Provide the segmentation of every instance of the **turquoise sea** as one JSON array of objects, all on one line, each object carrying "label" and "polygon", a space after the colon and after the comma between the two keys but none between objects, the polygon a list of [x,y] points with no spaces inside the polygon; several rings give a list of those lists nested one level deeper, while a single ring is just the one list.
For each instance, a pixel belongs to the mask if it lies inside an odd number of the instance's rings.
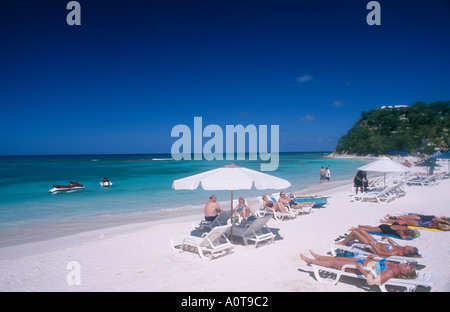
[{"label": "turquoise sea", "polygon": [[[31,240],[37,240],[96,228],[201,212],[211,192],[199,188],[193,191],[185,190],[172,190],[171,185],[174,180],[220,167],[231,162],[226,160],[220,161],[173,161],[170,154],[141,154],[137,155],[75,155],[53,156],[0,156],[0,247]],[[319,171],[322,166],[330,168],[332,181],[350,179],[354,177],[357,167],[368,162],[362,160],[323,158],[330,153],[280,153],[279,169],[268,173],[289,180],[292,185],[288,191],[295,191],[299,195],[301,190],[319,183]],[[70,193],[48,194],[53,184],[67,185],[70,181],[76,181],[86,186],[86,190]],[[260,161],[240,161],[234,160],[234,164],[257,170],[260,170]],[[251,191],[235,191],[235,196],[253,197],[263,193],[252,189]],[[218,202],[230,200],[230,191],[217,191]],[[113,187],[103,188],[99,184],[105,176],[113,183]]]}]

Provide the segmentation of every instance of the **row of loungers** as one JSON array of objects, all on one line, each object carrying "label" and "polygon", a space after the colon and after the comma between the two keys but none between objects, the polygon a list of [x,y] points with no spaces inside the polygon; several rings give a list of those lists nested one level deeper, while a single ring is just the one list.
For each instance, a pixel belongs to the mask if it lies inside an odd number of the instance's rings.
[{"label": "row of loungers", "polygon": [[[244,245],[254,244],[255,248],[265,244],[269,244],[273,242],[275,238],[275,234],[267,227],[267,222],[272,218],[278,220],[291,219],[296,217],[301,213],[311,213],[311,207],[296,211],[290,209],[288,214],[277,211],[271,210],[265,210],[263,207],[262,196],[258,196],[261,207],[255,211],[258,216],[257,219],[251,222],[233,220],[232,224],[228,224],[231,217],[231,210],[226,210],[222,211],[213,222],[202,220],[196,223],[192,223],[193,230],[206,230],[210,232],[203,233],[202,237],[190,235],[178,238],[174,238],[170,240],[171,246],[174,251],[196,250],[202,259],[210,260],[221,255],[233,252],[233,246],[227,236],[232,235],[233,238],[237,237],[243,240]],[[269,197],[274,202],[278,201],[279,194],[273,194]]]},{"label": "row of loungers", "polygon": [[390,185],[383,187],[380,186],[382,178],[377,178],[372,182],[368,191],[356,194],[352,194],[353,201],[358,202],[369,201],[381,203],[387,203],[392,201],[398,198],[406,195],[405,185],[410,186],[416,185],[421,186],[433,186],[439,184],[440,179],[449,177],[439,174],[426,177],[419,176],[413,177],[403,176],[397,177],[397,179],[390,180]]},{"label": "row of loungers", "polygon": [[276,235],[267,227],[267,223],[273,216],[269,214],[258,218],[251,222],[244,222],[232,224],[228,224],[231,215],[231,211],[222,211],[215,220],[211,222],[202,220],[195,229],[209,229],[209,232],[205,232],[201,237],[190,235],[170,240],[171,244],[172,250],[182,252],[182,251],[195,249],[199,254],[202,259],[209,260],[222,255],[231,253],[234,247],[227,237],[231,235],[234,238],[241,238],[246,246],[254,243],[255,247],[272,243],[275,239]]},{"label": "row of loungers", "polygon": [[[439,273],[420,271],[417,272],[417,277],[414,279],[391,278],[383,284],[379,284],[377,285],[382,292],[385,292],[392,288],[399,290],[403,289],[409,292],[414,291],[420,287],[431,288],[439,278]],[[340,281],[342,276],[358,279],[366,280],[365,276],[359,273],[348,272],[348,269],[356,269],[356,265],[344,265],[340,270],[338,269],[325,267],[314,264],[309,264],[313,269],[314,276],[318,282],[336,285]],[[357,256],[365,258],[370,257],[374,261],[379,261],[383,259],[382,257],[373,254],[366,249],[367,246],[358,242],[354,242],[348,246],[344,246],[333,242],[330,246],[330,251],[331,255],[336,257],[338,251],[343,251],[359,255]],[[416,267],[424,267],[426,263],[432,256],[428,254],[422,254],[420,258],[401,256],[392,256],[385,258],[387,260],[391,262],[406,263],[416,265]],[[372,268],[365,267],[364,269],[374,275],[376,275]]]},{"label": "row of loungers", "polygon": [[[268,215],[256,219],[253,223],[244,225],[230,224],[221,225],[220,222],[227,222],[231,213],[223,211],[215,221],[208,223],[202,223],[203,228],[209,228],[210,232],[205,232],[202,237],[194,236],[187,236],[176,239],[171,239],[172,250],[181,252],[187,250],[198,252],[202,259],[209,260],[222,255],[231,254],[235,248],[228,238],[228,236],[232,230],[233,236],[242,238],[246,246],[253,242],[257,246],[261,243],[271,244],[274,240],[275,236],[266,225],[272,216]],[[415,291],[419,286],[431,288],[440,276],[438,274],[429,272],[419,271],[417,277],[411,280],[396,278],[391,278],[383,284],[377,285],[381,291],[387,291],[389,287],[393,286],[408,291]],[[346,270],[357,268],[353,265],[345,265],[341,270],[310,264],[313,269],[314,275],[317,281],[323,283],[328,283],[336,285],[340,281],[342,276],[358,279],[366,279],[362,274],[349,272]],[[369,257],[370,252],[365,251],[365,245],[358,243],[354,243],[350,246],[344,246],[333,243],[330,246],[332,256],[337,256],[336,250],[345,250],[354,253],[358,253],[360,257]],[[394,262],[404,262],[422,264],[432,257],[430,255],[422,255],[422,258],[413,258],[396,256],[388,257],[387,260]],[[371,255],[374,261],[382,259],[381,257]],[[375,274],[371,268],[365,268],[373,274]]]}]

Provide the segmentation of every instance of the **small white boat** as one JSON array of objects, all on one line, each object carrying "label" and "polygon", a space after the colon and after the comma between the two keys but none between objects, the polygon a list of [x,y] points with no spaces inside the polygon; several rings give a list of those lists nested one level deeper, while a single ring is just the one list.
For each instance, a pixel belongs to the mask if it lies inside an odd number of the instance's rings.
[{"label": "small white boat", "polygon": [[53,185],[53,188],[49,190],[49,194],[64,193],[73,192],[86,189],[85,188],[85,186],[80,184],[76,182],[70,182],[70,184],[68,185]]},{"label": "small white boat", "polygon": [[100,181],[100,186],[103,187],[109,187],[113,185],[113,183],[109,181],[102,181],[101,183]]}]

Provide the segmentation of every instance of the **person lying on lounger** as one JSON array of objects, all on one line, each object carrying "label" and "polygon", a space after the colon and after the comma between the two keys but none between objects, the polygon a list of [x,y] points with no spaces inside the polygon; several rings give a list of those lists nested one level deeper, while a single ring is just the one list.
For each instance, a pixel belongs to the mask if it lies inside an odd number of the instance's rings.
[{"label": "person lying on lounger", "polygon": [[[407,224],[400,224],[399,222],[395,222],[391,225],[385,224],[378,225],[380,226],[360,225],[359,224],[358,229],[361,229],[367,232],[378,233],[382,233],[388,235],[392,235],[397,236],[402,239],[406,239],[413,238],[417,236],[417,231],[412,229],[408,228]],[[357,228],[353,228],[355,227],[349,229],[349,232]]]},{"label": "person lying on lounger", "polygon": [[374,253],[382,257],[398,256],[415,257],[419,257],[418,249],[415,247],[406,245],[404,246],[399,245],[388,237],[385,236],[381,239],[383,240],[387,239],[388,243],[383,243],[378,241],[371,235],[367,232],[363,230],[359,229],[354,229],[345,239],[335,244],[340,245],[346,246],[354,240],[358,240],[361,243],[367,245],[366,247],[369,251]]},{"label": "person lying on lounger", "polygon": [[445,231],[450,231],[450,218],[446,217],[437,217],[433,215],[429,215],[411,214],[400,216],[392,216],[387,214],[385,218],[380,220],[380,222],[385,223],[390,223],[401,220],[401,221],[406,222],[409,226],[413,226],[422,227],[433,229],[439,229]]},{"label": "person lying on lounger", "polygon": [[265,194],[264,196],[262,196],[263,203],[263,207],[270,212],[272,211],[286,213],[284,214],[289,214],[284,205],[280,202],[279,201],[274,204]]},{"label": "person lying on lounger", "polygon": [[291,193],[289,197],[283,192],[280,192],[280,197],[278,201],[284,205],[288,206],[291,208],[296,209],[300,209],[309,207],[313,207],[315,205],[315,201],[312,203],[296,203],[294,199],[294,195]]},{"label": "person lying on lounger", "polygon": [[[367,258],[332,257],[319,255],[310,250],[311,255],[313,255],[314,259],[312,259],[300,254],[300,258],[308,264],[313,264],[325,267],[341,270],[344,265],[355,265],[357,269],[348,268],[346,272],[355,273],[362,273],[366,278],[371,279],[373,284],[382,284],[391,278],[398,278],[413,279],[417,277],[415,267],[404,263],[397,264],[386,260],[377,261]],[[370,273],[362,267],[372,267],[377,275],[376,277],[368,274]]]},{"label": "person lying on lounger", "polygon": [[234,216],[236,216],[240,215],[241,218],[245,220],[250,221],[256,219],[257,217],[256,213],[254,212],[252,208],[245,204],[245,200],[242,196],[241,198],[240,196],[238,205],[235,208],[234,212]]}]

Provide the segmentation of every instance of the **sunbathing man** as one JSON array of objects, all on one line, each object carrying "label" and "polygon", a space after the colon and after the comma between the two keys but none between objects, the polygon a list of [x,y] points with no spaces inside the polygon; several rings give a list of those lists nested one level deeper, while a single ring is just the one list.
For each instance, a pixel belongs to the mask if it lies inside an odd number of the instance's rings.
[{"label": "sunbathing man", "polygon": [[217,199],[215,195],[211,195],[209,198],[209,200],[206,204],[204,210],[205,220],[210,222],[214,221],[217,216],[222,210],[218,204],[216,202]]},{"label": "sunbathing man", "polygon": [[446,217],[437,217],[433,215],[428,215],[412,214],[400,216],[392,216],[387,214],[385,218],[380,220],[380,222],[385,223],[391,223],[400,220],[407,223],[409,226],[413,226],[422,227],[433,229],[438,229],[446,231],[450,231],[450,218]]},{"label": "sunbathing man", "polygon": [[[325,267],[341,270],[344,265],[355,265],[357,269],[348,268],[346,272],[357,273],[362,273],[367,278],[372,278],[372,284],[382,284],[391,278],[401,278],[412,279],[417,277],[415,269],[413,266],[403,263],[396,264],[384,259],[378,262],[368,258],[366,259],[362,258],[338,257],[322,256],[315,253],[310,250],[311,255],[313,255],[314,259],[312,259],[300,254],[300,258],[308,264],[314,264]],[[369,276],[369,272],[368,272],[362,268],[373,265],[377,276]]]},{"label": "sunbathing man", "polygon": [[[358,228],[368,232],[377,233],[382,233],[388,235],[392,235],[397,236],[402,239],[406,239],[413,238],[417,236],[417,231],[407,228],[409,227],[405,224],[403,225],[398,222],[394,222],[392,225],[384,224],[382,224],[376,227],[367,225],[359,225]],[[357,228],[353,227],[348,230],[352,231]]]},{"label": "sunbathing man", "polygon": [[272,211],[286,213],[284,214],[289,214],[284,205],[279,201],[274,204],[265,194],[264,196],[262,196],[263,203],[263,207],[270,212]]},{"label": "sunbathing man", "polygon": [[410,246],[401,246],[392,240],[388,237],[385,236],[381,239],[383,240],[387,239],[389,243],[383,243],[378,241],[366,231],[359,229],[354,229],[345,239],[335,244],[340,245],[347,246],[352,240],[357,240],[361,243],[367,245],[366,247],[369,251],[374,253],[382,257],[396,256],[419,257],[418,250],[416,247]]}]

